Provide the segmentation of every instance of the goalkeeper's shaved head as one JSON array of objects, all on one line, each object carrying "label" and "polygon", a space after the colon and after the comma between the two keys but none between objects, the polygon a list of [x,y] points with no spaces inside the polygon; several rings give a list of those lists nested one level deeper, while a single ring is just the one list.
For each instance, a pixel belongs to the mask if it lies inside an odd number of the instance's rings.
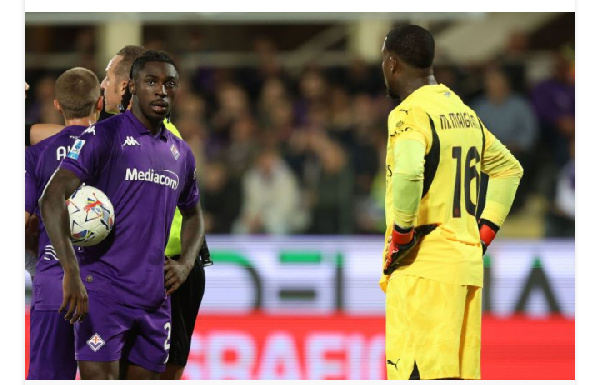
[{"label": "goalkeeper's shaved head", "polygon": [[435,42],[433,37],[429,31],[417,25],[409,25],[398,27],[391,30],[387,35],[384,42],[384,49],[390,51],[396,55],[407,64],[416,68],[423,69],[427,69],[432,66],[435,52]]},{"label": "goalkeeper's shaved head", "polygon": [[422,85],[435,83],[433,76],[433,63],[435,51],[435,42],[431,33],[424,28],[416,25],[407,25],[392,29],[386,36],[382,48],[382,66],[388,98],[396,102],[401,102],[407,96]]}]

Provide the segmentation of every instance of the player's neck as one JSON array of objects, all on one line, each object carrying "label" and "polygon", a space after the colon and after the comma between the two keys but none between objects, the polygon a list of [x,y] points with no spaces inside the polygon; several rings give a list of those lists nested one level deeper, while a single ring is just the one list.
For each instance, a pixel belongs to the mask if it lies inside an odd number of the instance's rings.
[{"label": "player's neck", "polygon": [[159,132],[161,128],[161,124],[163,120],[152,120],[147,118],[139,109],[133,108],[131,111],[136,118],[150,131],[153,136],[156,136]]},{"label": "player's neck", "polygon": [[400,93],[401,100],[405,100],[408,96],[423,86],[428,85],[436,85],[438,84],[433,74],[429,73],[428,75],[416,77],[410,79],[406,81],[403,88]]},{"label": "player's neck", "polygon": [[72,125],[88,126],[93,125],[96,121],[97,120],[95,116],[87,116],[89,117],[81,118],[69,119],[65,119],[65,126],[74,126]]}]

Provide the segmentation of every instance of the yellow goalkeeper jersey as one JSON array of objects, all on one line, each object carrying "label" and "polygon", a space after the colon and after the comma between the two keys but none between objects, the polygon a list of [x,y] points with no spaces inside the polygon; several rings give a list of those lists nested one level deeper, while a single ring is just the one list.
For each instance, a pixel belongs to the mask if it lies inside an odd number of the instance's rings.
[{"label": "yellow goalkeeper jersey", "polygon": [[[181,251],[180,233],[181,229],[182,221],[182,217],[179,209],[177,207],[175,213],[171,226],[168,243],[167,243],[165,251],[165,255],[169,257],[180,255]],[[177,137],[181,138],[181,135],[173,123],[166,120],[164,122],[166,128]]]},{"label": "yellow goalkeeper jersey", "polygon": [[[417,140],[425,145],[425,164],[422,181],[423,188],[415,225],[438,224],[437,228],[427,236],[402,260],[402,264],[392,275],[398,274],[413,275],[453,284],[483,286],[483,265],[478,226],[475,216],[477,208],[481,172],[494,176],[515,175],[522,171],[517,161],[510,153],[484,126],[474,111],[470,108],[449,88],[441,84],[423,86],[412,93],[388,115],[388,140],[386,158],[386,188],[385,197],[386,231],[385,235],[386,245],[393,229],[393,196],[394,186],[392,174],[395,169],[393,149],[397,140]],[[495,206],[496,202],[490,204],[491,208],[485,207],[491,221],[501,226],[508,211],[502,207],[512,205],[512,198],[506,198],[509,202]],[[385,292],[390,277],[382,274],[380,285]]]}]

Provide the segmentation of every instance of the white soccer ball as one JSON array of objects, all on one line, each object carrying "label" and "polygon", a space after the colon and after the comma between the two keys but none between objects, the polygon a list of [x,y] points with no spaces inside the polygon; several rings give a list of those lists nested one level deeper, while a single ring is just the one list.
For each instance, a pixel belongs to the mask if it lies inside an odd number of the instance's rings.
[{"label": "white soccer ball", "polygon": [[70,218],[71,241],[73,245],[80,246],[91,246],[96,245],[105,239],[111,231],[114,225],[114,209],[108,197],[100,190],[92,186],[82,185],[74,192],[66,202]]}]

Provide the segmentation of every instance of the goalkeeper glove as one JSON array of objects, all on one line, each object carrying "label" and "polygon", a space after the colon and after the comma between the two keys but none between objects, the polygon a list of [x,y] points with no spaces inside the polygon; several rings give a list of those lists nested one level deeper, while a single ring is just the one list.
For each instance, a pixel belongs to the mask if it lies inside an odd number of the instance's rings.
[{"label": "goalkeeper glove", "polygon": [[496,234],[499,230],[499,227],[492,222],[484,219],[479,219],[480,240],[483,250],[482,255],[485,255],[488,247],[495,238]]},{"label": "goalkeeper glove", "polygon": [[391,239],[385,259],[384,274],[389,275],[400,265],[400,261],[409,254],[423,236],[427,235],[437,227],[437,225],[426,225],[418,226],[415,228],[412,227],[406,230],[395,225],[391,235]]}]

